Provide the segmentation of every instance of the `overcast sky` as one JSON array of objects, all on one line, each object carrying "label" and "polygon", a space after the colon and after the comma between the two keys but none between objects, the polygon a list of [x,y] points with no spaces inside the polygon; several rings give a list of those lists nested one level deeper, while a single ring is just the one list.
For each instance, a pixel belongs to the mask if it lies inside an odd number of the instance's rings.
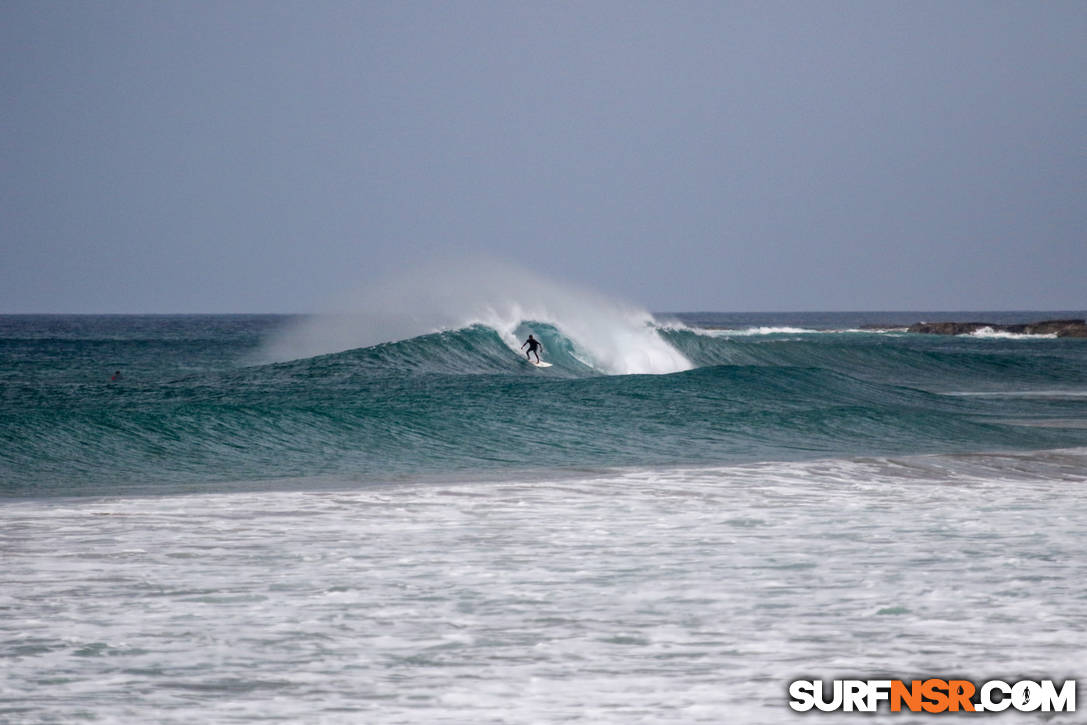
[{"label": "overcast sky", "polygon": [[486,255],[658,310],[1084,309],[1087,299],[1087,2],[880,2],[388,1],[2,1],[0,5],[0,312],[301,312],[429,259]]}]

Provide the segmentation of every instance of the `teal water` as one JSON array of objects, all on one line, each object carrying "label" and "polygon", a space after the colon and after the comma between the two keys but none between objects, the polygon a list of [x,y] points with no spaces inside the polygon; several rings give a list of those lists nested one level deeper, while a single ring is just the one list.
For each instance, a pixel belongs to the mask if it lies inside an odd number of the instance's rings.
[{"label": "teal water", "polygon": [[673,373],[613,374],[594,358],[592,341],[571,337],[561,324],[522,320],[512,329],[519,341],[531,331],[543,341],[550,370],[528,366],[505,331],[480,324],[293,360],[261,362],[267,341],[299,320],[281,316],[0,316],[0,493],[13,497],[274,487],[320,476],[355,482],[500,476],[508,472],[575,472],[620,467],[693,466],[876,455],[1040,450],[1087,445],[1087,340],[926,336],[856,329],[865,324],[897,325],[921,319],[1033,320],[1079,313],[903,313],[659,315],[648,334],[689,363]]},{"label": "teal water", "polygon": [[[562,306],[489,312],[484,304],[438,333],[411,317],[0,317],[0,722],[94,722],[551,723],[810,723],[787,705],[789,681],[957,675],[972,680],[1083,679],[1087,608],[1083,513],[1087,497],[1087,340],[1019,337],[936,337],[858,328],[933,319],[1023,321],[1081,313],[695,314],[650,316],[576,297]],[[516,348],[530,331],[543,340],[551,369],[530,367]],[[1080,713],[1009,714],[1015,722],[1081,723]]]}]

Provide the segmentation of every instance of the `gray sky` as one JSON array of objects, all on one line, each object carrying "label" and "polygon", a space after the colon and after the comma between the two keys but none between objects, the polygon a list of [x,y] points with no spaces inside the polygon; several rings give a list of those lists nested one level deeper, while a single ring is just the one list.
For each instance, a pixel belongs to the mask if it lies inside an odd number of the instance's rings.
[{"label": "gray sky", "polygon": [[427,259],[486,255],[658,310],[1084,309],[1087,299],[1087,2],[638,2],[302,1],[72,2],[3,0],[0,4],[0,312],[289,312],[318,310],[328,298],[388,277]]}]

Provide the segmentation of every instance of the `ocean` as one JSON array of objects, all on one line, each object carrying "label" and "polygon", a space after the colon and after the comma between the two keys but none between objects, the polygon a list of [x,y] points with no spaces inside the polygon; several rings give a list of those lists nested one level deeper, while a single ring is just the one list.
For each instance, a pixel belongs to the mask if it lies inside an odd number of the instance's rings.
[{"label": "ocean", "polygon": [[[854,722],[859,714],[796,715],[789,707],[788,684],[795,679],[960,677],[971,681],[1087,678],[1087,340],[981,331],[957,336],[909,334],[901,327],[922,320],[981,320],[1004,323],[1087,316],[1079,312],[647,313],[584,299],[556,310],[517,306],[440,320],[404,315],[0,316],[0,722],[599,723],[705,723]],[[541,340],[550,369],[529,366],[518,347],[530,332]],[[1079,723],[1076,713],[1015,713],[996,721]],[[917,715],[883,713],[888,722],[918,722]]]}]

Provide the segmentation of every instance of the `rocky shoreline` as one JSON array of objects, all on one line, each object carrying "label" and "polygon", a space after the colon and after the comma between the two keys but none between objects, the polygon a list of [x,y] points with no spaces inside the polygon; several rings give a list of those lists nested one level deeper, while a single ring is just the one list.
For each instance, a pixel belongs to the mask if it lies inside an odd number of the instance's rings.
[{"label": "rocky shoreline", "polygon": [[1046,320],[1033,323],[1013,324],[1001,324],[986,322],[919,322],[907,327],[906,331],[912,333],[953,335],[970,334],[987,328],[993,332],[1032,335],[1053,335],[1060,337],[1087,338],[1087,322],[1083,319],[1068,319],[1064,320]]}]

